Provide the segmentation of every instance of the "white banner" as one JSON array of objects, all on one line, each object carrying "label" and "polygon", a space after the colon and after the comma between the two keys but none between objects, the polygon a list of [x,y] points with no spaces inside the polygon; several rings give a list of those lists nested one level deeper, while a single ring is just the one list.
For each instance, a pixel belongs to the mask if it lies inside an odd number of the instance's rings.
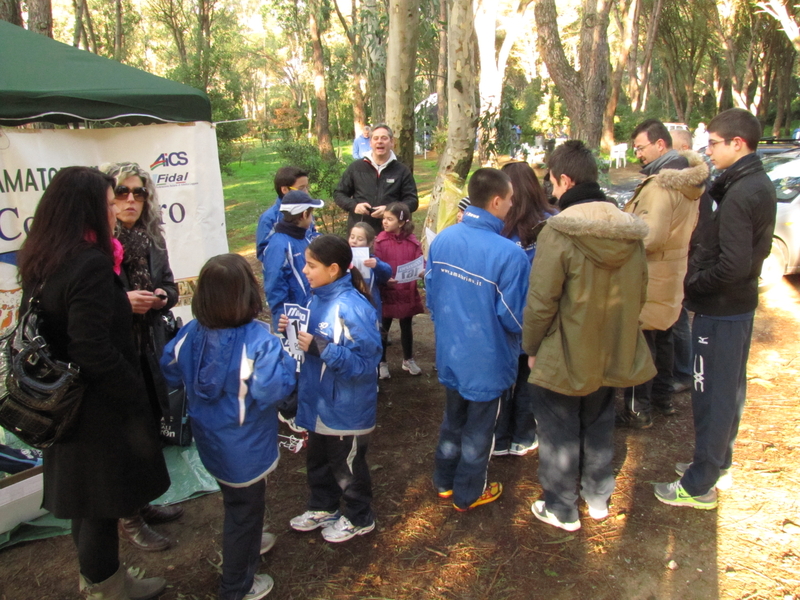
[{"label": "white banner", "polygon": [[44,188],[60,168],[76,165],[95,166],[109,162],[135,162],[149,170],[158,190],[171,267],[178,283],[181,298],[176,313],[186,321],[192,316],[188,307],[199,270],[209,257],[228,252],[222,184],[217,153],[216,132],[210,123],[200,122],[188,124],[168,124],[104,129],[50,130],[0,129],[0,264],[0,330],[14,322],[14,307],[19,302],[20,292],[16,279],[15,252],[21,246]]}]

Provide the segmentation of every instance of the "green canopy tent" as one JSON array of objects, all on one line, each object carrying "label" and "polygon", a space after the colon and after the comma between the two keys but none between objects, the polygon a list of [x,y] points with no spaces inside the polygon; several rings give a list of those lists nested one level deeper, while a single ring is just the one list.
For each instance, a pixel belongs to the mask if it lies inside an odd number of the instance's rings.
[{"label": "green canopy tent", "polygon": [[100,120],[134,123],[211,121],[210,101],[204,92],[59,42],[0,20],[0,125],[9,126],[42,121],[61,124]]}]

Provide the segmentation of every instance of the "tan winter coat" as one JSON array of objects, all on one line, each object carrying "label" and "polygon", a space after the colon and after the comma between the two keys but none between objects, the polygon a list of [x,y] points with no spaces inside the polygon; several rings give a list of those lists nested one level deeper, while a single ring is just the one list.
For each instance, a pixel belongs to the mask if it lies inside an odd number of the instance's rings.
[{"label": "tan winter coat", "polygon": [[683,282],[686,274],[690,238],[698,219],[698,200],[703,193],[708,174],[708,166],[698,154],[693,152],[680,152],[689,162],[689,167],[684,169],[664,169],[644,180],[623,210],[641,217],[649,227],[649,232],[644,241],[647,257],[649,282],[647,292],[647,301],[641,313],[642,329],[666,330],[675,323],[679,315],[683,297]]},{"label": "tan winter coat", "polygon": [[611,203],[598,201],[574,205],[548,219],[537,240],[537,250],[532,267],[523,327],[523,350],[537,359],[528,382],[565,395],[584,396],[604,386],[627,387],[649,381],[656,373],[648,347],[639,326],[639,315],[646,298],[647,270],[643,242],[648,228],[641,219],[624,213]]}]

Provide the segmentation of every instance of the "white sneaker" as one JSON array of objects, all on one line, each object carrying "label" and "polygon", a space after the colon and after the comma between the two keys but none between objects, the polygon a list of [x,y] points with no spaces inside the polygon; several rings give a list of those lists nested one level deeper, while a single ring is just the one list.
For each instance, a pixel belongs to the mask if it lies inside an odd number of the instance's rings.
[{"label": "white sneaker", "polygon": [[580,529],[581,525],[580,521],[570,522],[561,522],[557,516],[546,509],[545,502],[544,500],[536,500],[531,506],[532,512],[536,518],[543,522],[568,531],[575,531]]},{"label": "white sneaker", "polygon": [[260,600],[269,594],[273,588],[274,582],[270,576],[266,574],[256,574],[253,581],[253,585],[249,593],[244,596],[243,600]]},{"label": "white sneaker", "polygon": [[421,368],[418,366],[413,358],[407,360],[403,360],[402,365],[402,369],[409,372],[411,375],[416,376],[421,374],[422,372]]},{"label": "white sneaker", "polygon": [[590,517],[595,520],[601,520],[607,518],[609,513],[608,508],[606,507],[599,509],[594,508],[589,505],[588,512]]},{"label": "white sneaker", "polygon": [[325,540],[333,543],[344,542],[354,537],[366,534],[374,530],[375,525],[375,521],[365,526],[359,526],[352,524],[347,517],[341,516],[336,522],[328,526],[322,531],[322,535]]},{"label": "white sneaker", "polygon": [[265,531],[263,531],[261,537],[260,556],[270,551],[275,544],[277,537],[276,535]]},{"label": "white sneaker", "polygon": [[290,520],[290,526],[297,531],[311,531],[320,527],[327,527],[337,521],[340,517],[340,513],[338,510],[332,513],[324,511],[307,511],[300,515]]},{"label": "white sneaker", "polygon": [[296,424],[295,417],[287,418],[283,416],[279,411],[278,416],[279,421],[286,424],[293,432],[298,433],[302,433],[307,431],[306,429]]},{"label": "white sneaker", "polygon": [[[732,468],[728,469],[720,469],[720,475],[715,485],[718,490],[724,491],[729,489],[733,486],[732,473]],[[675,473],[682,477],[691,465],[693,463],[679,463],[681,462],[675,464]]]},{"label": "white sneaker", "polygon": [[527,446],[519,443],[511,443],[508,453],[512,455],[519,456],[523,456],[532,451],[536,450],[539,446],[538,437],[536,437],[533,443]]},{"label": "white sneaker", "polygon": [[388,362],[381,362],[379,366],[379,379],[388,379],[391,377],[388,366]]}]

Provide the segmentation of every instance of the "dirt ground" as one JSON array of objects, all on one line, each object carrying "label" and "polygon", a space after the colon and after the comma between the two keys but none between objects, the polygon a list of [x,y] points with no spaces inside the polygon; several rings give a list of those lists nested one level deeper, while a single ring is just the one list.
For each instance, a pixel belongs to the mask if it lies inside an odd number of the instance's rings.
[{"label": "dirt ground", "polygon": [[[691,460],[693,439],[689,393],[677,396],[678,416],[657,418],[654,428],[644,431],[618,430],[615,440],[617,483],[608,519],[595,523],[581,507],[582,530],[571,534],[536,521],[529,508],[541,491],[537,478],[537,455],[492,459],[489,468],[490,480],[503,482],[506,491],[498,501],[461,515],[434,494],[430,479],[444,395],[434,373],[432,326],[427,316],[415,317],[415,353],[424,375],[414,378],[401,370],[398,332],[389,351],[392,379],[381,384],[377,426],[368,456],[373,475],[377,531],[336,546],[323,541],[318,531],[303,534],[291,531],[287,521],[304,510],[306,495],[304,456],[284,452],[278,470],[268,478],[266,526],[279,536],[276,547],[262,559],[261,571],[274,576],[274,600],[327,599],[553,599],[800,599],[800,420],[797,397],[800,386],[800,345],[797,334],[800,317],[800,280],[787,280],[763,296],[757,316],[749,366],[748,403],[735,451],[734,488],[721,494],[719,509],[710,512],[664,506],[653,497],[652,483],[675,480],[674,462]],[[171,550],[155,554],[142,553],[123,543],[120,552],[126,565],[140,567],[146,574],[166,576],[170,584],[161,600],[215,599],[220,563],[222,509],[220,493],[185,502],[186,513],[180,521],[159,527],[177,542]],[[22,544],[0,552],[0,600],[68,600],[78,598],[76,553],[68,536]]]}]

